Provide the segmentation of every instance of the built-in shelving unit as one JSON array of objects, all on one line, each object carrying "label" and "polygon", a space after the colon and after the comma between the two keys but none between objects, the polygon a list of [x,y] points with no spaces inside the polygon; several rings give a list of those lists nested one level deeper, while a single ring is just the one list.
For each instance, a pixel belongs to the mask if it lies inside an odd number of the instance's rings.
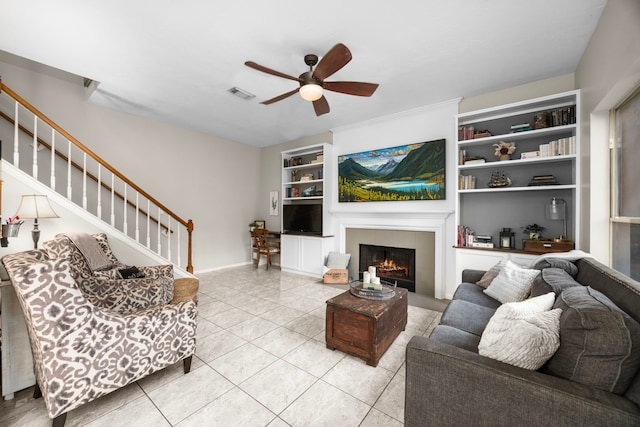
[{"label": "built-in shelving unit", "polygon": [[[515,234],[515,246],[521,260],[528,258],[522,251],[523,229],[530,224],[538,224],[544,226],[543,237],[551,238],[563,234],[563,222],[545,218],[545,208],[554,197],[566,203],[567,238],[575,242],[578,248],[580,243],[578,222],[580,205],[579,166],[580,130],[579,118],[580,94],[578,90],[462,114],[456,115],[458,160],[458,187],[456,201],[457,225],[467,227],[477,234],[492,237],[495,248],[500,248],[499,232],[504,228],[510,228]],[[508,160],[501,160],[495,155],[496,145],[502,142],[513,143],[516,149]],[[459,257],[466,257],[460,268],[482,267],[489,262],[474,261],[467,258],[474,253],[473,248],[466,248],[458,251]],[[498,258],[507,258],[512,255],[509,250],[488,252],[476,251],[479,257],[493,262]],[[545,184],[544,177],[554,176],[555,182]],[[495,177],[506,178],[499,182]]]},{"label": "built-in shelving unit", "polygon": [[[322,275],[325,257],[332,247],[333,224],[331,215],[328,210],[332,189],[326,182],[326,178],[331,176],[331,145],[324,143],[281,152],[282,154],[282,206],[294,204],[311,204],[320,206],[322,214],[322,229],[319,235],[309,235],[297,233],[286,233],[281,235],[281,267],[283,271],[292,271],[318,277]],[[284,225],[281,221],[281,231],[286,232]],[[283,214],[280,220],[284,220]]]}]

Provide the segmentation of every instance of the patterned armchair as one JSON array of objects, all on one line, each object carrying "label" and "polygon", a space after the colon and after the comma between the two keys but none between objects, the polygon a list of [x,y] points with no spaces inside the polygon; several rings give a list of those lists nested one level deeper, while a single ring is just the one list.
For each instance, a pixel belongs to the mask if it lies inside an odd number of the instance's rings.
[{"label": "patterned armchair", "polygon": [[123,279],[118,271],[129,267],[118,260],[109,246],[106,234],[100,233],[92,236],[96,241],[110,262],[107,267],[96,271],[92,270],[84,255],[72,240],[64,234],[57,235],[55,239],[43,243],[43,248],[51,259],[65,259],[70,261],[72,276],[88,300],[94,305],[116,311],[121,314],[133,313],[144,309],[167,304],[172,300],[174,287],[173,266],[169,265],[138,267],[143,274],[144,278]]},{"label": "patterned armchair", "polygon": [[[93,294],[86,294],[79,284],[84,280],[92,283],[92,278],[82,277],[77,281],[78,268],[66,258],[51,258],[43,250],[32,250],[4,256],[2,260],[14,287],[25,317],[34,359],[36,379],[36,397],[42,396],[54,426],[63,426],[68,412],[84,404],[182,360],[185,373],[189,372],[196,342],[197,304],[195,299],[169,304],[148,298],[144,301],[149,307],[134,312],[132,304],[120,302],[134,300],[141,295],[118,279],[105,279]],[[112,283],[116,291],[108,292],[107,283]],[[121,297],[129,292],[136,294],[135,298]],[[166,300],[166,291],[156,294]],[[117,310],[108,307],[113,300]],[[127,279],[133,283],[139,279]]]}]

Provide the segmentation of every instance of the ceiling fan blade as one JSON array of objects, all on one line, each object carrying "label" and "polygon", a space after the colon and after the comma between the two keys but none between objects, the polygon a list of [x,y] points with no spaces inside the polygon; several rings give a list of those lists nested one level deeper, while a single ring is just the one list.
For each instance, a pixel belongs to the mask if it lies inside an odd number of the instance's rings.
[{"label": "ceiling fan blade", "polygon": [[300,78],[288,75],[258,64],[252,61],[246,61],[245,65],[256,70],[269,74],[280,77],[300,82],[301,80]]},{"label": "ceiling fan blade", "polygon": [[337,82],[323,82],[323,88],[327,90],[352,95],[369,97],[375,92],[379,85],[374,83],[359,82],[343,81]]},{"label": "ceiling fan blade", "polygon": [[319,116],[330,112],[330,109],[327,101],[325,97],[323,95],[322,97],[315,101],[313,101],[313,105],[316,115]]},{"label": "ceiling fan blade", "polygon": [[335,73],[347,64],[352,58],[351,52],[349,50],[344,44],[339,43],[329,50],[321,59],[313,73],[313,77],[321,81]]},{"label": "ceiling fan blade", "polygon": [[291,91],[280,95],[271,99],[261,102],[261,104],[268,105],[277,102],[297,93],[299,90],[299,88],[297,88]]}]

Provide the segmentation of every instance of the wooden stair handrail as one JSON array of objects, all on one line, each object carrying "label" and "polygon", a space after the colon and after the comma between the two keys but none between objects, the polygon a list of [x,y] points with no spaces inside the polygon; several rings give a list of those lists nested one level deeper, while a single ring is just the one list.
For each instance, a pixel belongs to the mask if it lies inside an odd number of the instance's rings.
[{"label": "wooden stair handrail", "polygon": [[[86,176],[98,184],[98,178],[90,172],[84,170],[79,164],[72,160],[69,162],[78,171],[86,173]],[[170,229],[153,216],[149,215],[150,220],[169,232],[174,233],[174,231]],[[34,133],[22,125],[18,124],[19,130],[32,138],[34,137]],[[15,120],[0,110],[0,117],[4,118],[9,124],[15,125]],[[38,144],[42,145],[51,151],[52,147],[51,145],[40,137],[37,137]],[[64,154],[57,150],[54,150],[55,155],[67,163],[70,159]],[[112,188],[102,180],[100,183],[103,188],[111,192]],[[124,202],[125,200],[124,196],[119,192],[114,190],[114,195]],[[148,214],[145,210],[138,207],[138,212],[144,216]],[[127,199],[126,202],[130,207],[137,208],[134,203]]]},{"label": "wooden stair handrail", "polygon": [[188,233],[188,254],[187,271],[193,274],[192,257],[192,234],[194,227],[192,219],[184,220],[150,195],[108,163],[58,125],[3,83],[0,77],[0,93],[4,91],[9,96],[39,118],[57,132],[113,174],[148,200],[186,228]]}]

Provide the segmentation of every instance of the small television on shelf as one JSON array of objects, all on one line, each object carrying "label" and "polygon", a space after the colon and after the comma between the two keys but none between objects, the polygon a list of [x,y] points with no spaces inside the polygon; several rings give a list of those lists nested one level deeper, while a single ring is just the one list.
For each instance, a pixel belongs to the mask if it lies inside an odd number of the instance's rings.
[{"label": "small television on shelf", "polygon": [[283,222],[283,233],[299,234],[322,235],[322,204],[286,204],[282,206]]}]

